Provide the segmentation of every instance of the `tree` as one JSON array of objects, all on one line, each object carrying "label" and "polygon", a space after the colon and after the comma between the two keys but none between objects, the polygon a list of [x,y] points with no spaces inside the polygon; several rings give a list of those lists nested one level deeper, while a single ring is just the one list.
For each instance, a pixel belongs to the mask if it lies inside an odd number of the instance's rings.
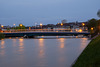
[{"label": "tree", "polygon": [[92,26],[94,29],[95,30],[97,26],[97,20],[93,18],[94,19],[89,20],[87,26],[90,31]]},{"label": "tree", "polygon": [[25,26],[23,24],[19,24],[19,26],[16,26],[16,29],[25,29]]},{"label": "tree", "polygon": [[6,37],[5,36],[3,33],[0,33],[0,40]]},{"label": "tree", "polygon": [[97,20],[97,29],[100,34],[100,20]]},{"label": "tree", "polygon": [[[97,23],[97,28],[100,34],[100,20],[98,20]],[[97,13],[97,16],[100,17],[100,8]]]},{"label": "tree", "polygon": [[67,20],[65,19],[60,22],[64,23],[67,23]]},{"label": "tree", "polygon": [[100,17],[100,8],[97,13],[97,16]]}]

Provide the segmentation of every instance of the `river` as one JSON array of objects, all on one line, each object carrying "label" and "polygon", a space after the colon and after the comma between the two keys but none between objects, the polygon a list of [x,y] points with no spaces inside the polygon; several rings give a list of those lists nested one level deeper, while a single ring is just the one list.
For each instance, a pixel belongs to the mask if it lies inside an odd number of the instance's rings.
[{"label": "river", "polygon": [[0,40],[0,67],[70,67],[71,65],[77,58],[90,41],[86,38],[41,38],[31,39],[15,38],[10,38],[8,39]]}]

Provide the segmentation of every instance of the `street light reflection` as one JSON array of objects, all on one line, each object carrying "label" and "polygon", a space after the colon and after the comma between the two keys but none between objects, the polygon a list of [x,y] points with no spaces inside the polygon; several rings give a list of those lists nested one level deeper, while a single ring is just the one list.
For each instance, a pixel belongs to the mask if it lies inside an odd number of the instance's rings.
[{"label": "street light reflection", "polygon": [[64,48],[64,38],[60,38],[60,48]]},{"label": "street light reflection", "polygon": [[81,41],[80,50],[82,50],[86,47],[87,43],[88,45],[87,38],[82,38]]},{"label": "street light reflection", "polygon": [[43,47],[44,43],[43,45],[43,40],[45,39],[41,38],[39,40],[40,47]]},{"label": "street light reflection", "polygon": [[24,46],[23,42],[24,40],[23,39],[19,39],[19,52],[22,54],[24,50]]},{"label": "street light reflection", "polygon": [[3,40],[1,40],[1,47],[2,49],[5,48],[4,43],[5,45],[5,41]]},{"label": "street light reflection", "polygon": [[2,50],[0,50],[0,55],[3,56],[5,55],[5,48],[4,50],[5,46],[4,43],[5,45],[5,41],[3,40],[2,39],[0,45]]},{"label": "street light reflection", "polygon": [[40,45],[39,49],[40,47],[39,56],[40,58],[44,57],[44,40],[45,39],[41,38],[39,40],[39,47]]}]

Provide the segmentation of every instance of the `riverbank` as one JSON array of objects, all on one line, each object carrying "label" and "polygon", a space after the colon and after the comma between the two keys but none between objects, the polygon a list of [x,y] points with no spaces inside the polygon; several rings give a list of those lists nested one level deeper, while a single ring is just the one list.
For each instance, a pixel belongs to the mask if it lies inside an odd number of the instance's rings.
[{"label": "riverbank", "polygon": [[0,33],[0,40],[4,38],[5,37],[4,34]]},{"label": "riverbank", "polygon": [[75,63],[72,67],[100,67],[100,34],[99,36],[92,40],[82,53],[79,57]]}]

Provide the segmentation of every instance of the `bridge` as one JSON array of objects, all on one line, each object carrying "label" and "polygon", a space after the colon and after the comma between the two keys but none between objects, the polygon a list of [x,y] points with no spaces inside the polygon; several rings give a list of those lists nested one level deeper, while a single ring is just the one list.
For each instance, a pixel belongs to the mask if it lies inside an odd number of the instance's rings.
[{"label": "bridge", "polygon": [[26,37],[33,38],[36,36],[76,36],[80,35],[87,36],[91,34],[88,32],[10,32],[12,33],[8,32],[10,33],[6,32],[2,34],[6,35],[4,36],[7,37],[23,37],[28,38]]},{"label": "bridge", "polygon": [[6,36],[4,37],[27,37],[32,38],[36,36],[76,36],[80,35],[87,36],[91,34],[87,31],[86,31],[78,30],[80,31],[76,30],[70,30],[70,31],[67,29],[59,29],[55,30],[51,29],[47,30],[49,29],[37,29],[25,30],[27,29],[23,30],[19,29],[21,30],[11,30],[9,31],[5,30],[1,32]]}]

